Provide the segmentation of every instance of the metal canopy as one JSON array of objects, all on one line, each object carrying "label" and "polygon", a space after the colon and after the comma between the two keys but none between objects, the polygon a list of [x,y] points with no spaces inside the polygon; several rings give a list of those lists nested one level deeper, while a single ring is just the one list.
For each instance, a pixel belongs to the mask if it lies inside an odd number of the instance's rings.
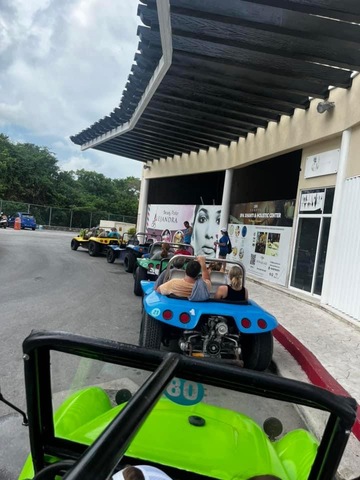
[{"label": "metal canopy", "polygon": [[111,114],[71,138],[74,143],[145,162],[229,144],[261,128],[266,128],[269,122],[278,122],[282,115],[292,116],[295,108],[308,109],[310,101],[308,97],[327,98],[330,87],[350,88],[352,71],[360,71],[360,0],[221,0],[170,0],[170,16],[173,48],[171,65],[133,129],[107,139],[110,133],[129,122],[142,99],[163,54],[161,40],[156,0],[143,0],[137,9],[144,26],[138,27],[139,49],[120,104]]}]

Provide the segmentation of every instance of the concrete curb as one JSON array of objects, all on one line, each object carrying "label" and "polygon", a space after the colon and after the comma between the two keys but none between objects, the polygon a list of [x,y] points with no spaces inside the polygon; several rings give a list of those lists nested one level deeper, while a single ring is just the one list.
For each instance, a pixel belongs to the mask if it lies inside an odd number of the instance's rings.
[{"label": "concrete curb", "polygon": [[[273,332],[277,347],[274,353],[274,359],[279,375],[287,378],[291,378],[315,385],[343,396],[351,396],[329,373],[318,360],[301,342],[282,326],[280,325]],[[360,468],[360,408],[358,404],[357,414],[357,418],[348,442],[336,476],[336,480],[360,480],[359,474]],[[328,418],[326,413],[306,408],[299,405],[297,409],[300,416],[311,432],[319,439],[321,438]]]},{"label": "concrete curb", "polygon": [[[287,330],[283,326],[279,325],[273,332],[274,336],[294,358],[306,374],[311,383],[328,390],[336,394],[348,397],[352,396],[329,374],[329,373],[318,360],[315,355],[311,352],[295,337]],[[353,435],[360,441],[360,406],[358,405],[356,420],[352,430]]]}]

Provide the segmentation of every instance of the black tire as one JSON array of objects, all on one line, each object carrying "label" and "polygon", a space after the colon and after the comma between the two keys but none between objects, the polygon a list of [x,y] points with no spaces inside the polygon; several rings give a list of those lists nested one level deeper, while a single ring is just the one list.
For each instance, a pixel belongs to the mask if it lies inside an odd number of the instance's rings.
[{"label": "black tire", "polygon": [[77,240],[73,239],[71,241],[71,249],[76,251],[79,247],[79,242]]},{"label": "black tire", "polygon": [[125,257],[124,258],[124,263],[125,271],[129,273],[132,273],[134,269],[136,261],[136,257],[131,253],[126,253]]},{"label": "black tire", "polygon": [[160,349],[161,345],[162,337],[162,326],[160,321],[156,321],[154,318],[147,314],[145,310],[144,311],[142,317],[141,327],[140,328],[139,345],[148,348],[156,349]]},{"label": "black tire", "polygon": [[107,262],[110,263],[114,263],[116,258],[116,254],[114,250],[112,248],[108,248],[107,253]]},{"label": "black tire", "polygon": [[143,267],[139,266],[138,266],[135,271],[134,286],[134,294],[137,296],[141,296],[143,295],[143,291],[141,285],[141,280],[146,280],[147,278],[147,272]]},{"label": "black tire", "polygon": [[273,353],[273,339],[272,332],[265,332],[258,334],[242,334],[240,338],[243,359],[245,368],[261,371],[266,370],[271,364]]},{"label": "black tire", "polygon": [[32,228],[33,231],[35,231],[35,228]]},{"label": "black tire", "polygon": [[134,280],[135,280],[137,272],[138,266],[137,261],[134,266],[133,273],[132,271],[133,275]]},{"label": "black tire", "polygon": [[88,247],[88,252],[90,256],[97,256],[99,253],[99,246],[96,242],[92,241],[90,241]]}]

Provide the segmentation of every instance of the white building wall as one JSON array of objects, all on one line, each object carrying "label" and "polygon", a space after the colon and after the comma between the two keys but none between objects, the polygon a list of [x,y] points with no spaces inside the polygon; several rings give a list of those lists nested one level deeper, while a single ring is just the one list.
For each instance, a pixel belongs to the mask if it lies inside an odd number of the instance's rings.
[{"label": "white building wall", "polygon": [[338,230],[336,251],[334,255],[332,272],[329,272],[332,279],[328,297],[328,305],[354,318],[355,320],[360,321],[360,176],[348,178],[345,182],[339,221],[337,225]]}]

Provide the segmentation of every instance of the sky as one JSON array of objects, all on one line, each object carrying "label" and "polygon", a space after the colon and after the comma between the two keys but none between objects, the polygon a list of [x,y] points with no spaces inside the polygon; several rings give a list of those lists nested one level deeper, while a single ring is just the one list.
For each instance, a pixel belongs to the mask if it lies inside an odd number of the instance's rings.
[{"label": "sky", "polygon": [[72,143],[69,137],[78,133],[110,113],[119,104],[138,47],[137,27],[142,21],[136,16],[138,0],[0,0],[0,133],[5,133],[13,142],[29,142],[48,149],[55,154],[61,170],[76,170],[82,168],[95,171],[111,178],[140,177],[143,163],[91,149],[81,152],[80,147]]}]

